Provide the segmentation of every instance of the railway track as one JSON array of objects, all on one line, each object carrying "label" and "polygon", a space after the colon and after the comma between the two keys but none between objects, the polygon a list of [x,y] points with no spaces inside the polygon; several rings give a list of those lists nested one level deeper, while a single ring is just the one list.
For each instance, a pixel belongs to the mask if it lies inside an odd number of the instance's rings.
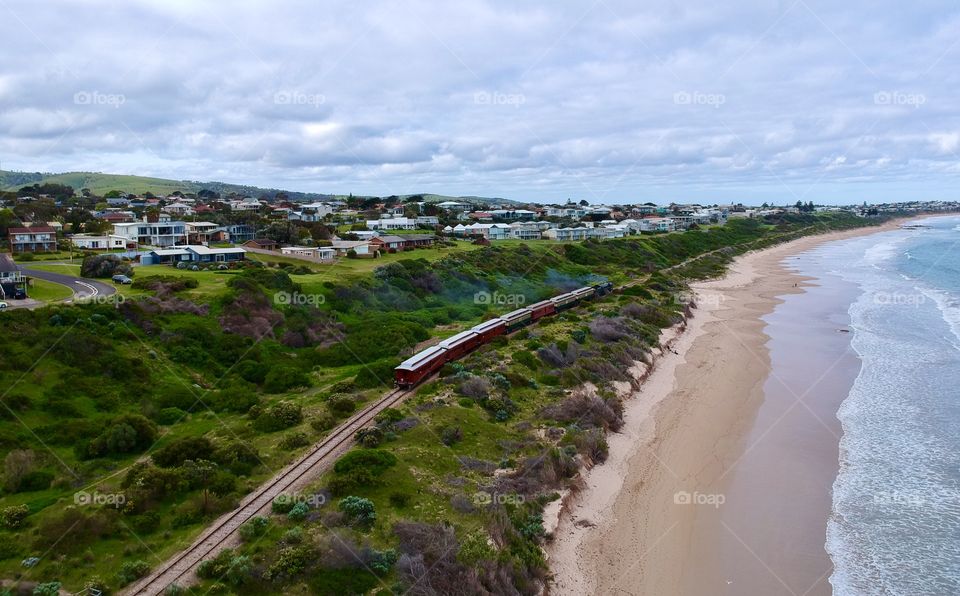
[{"label": "railway track", "polygon": [[353,445],[355,433],[372,422],[380,412],[403,401],[411,392],[407,390],[395,389],[350,418],[307,452],[253,492],[245,497],[238,508],[221,516],[197,538],[191,546],[169,559],[159,568],[123,593],[132,596],[136,595],[155,596],[161,594],[171,584],[179,583],[183,578],[192,581],[196,566],[202,561],[215,556],[233,540],[239,527],[255,516],[269,511],[272,502],[278,495],[298,489],[303,484],[331,466],[337,458]]}]

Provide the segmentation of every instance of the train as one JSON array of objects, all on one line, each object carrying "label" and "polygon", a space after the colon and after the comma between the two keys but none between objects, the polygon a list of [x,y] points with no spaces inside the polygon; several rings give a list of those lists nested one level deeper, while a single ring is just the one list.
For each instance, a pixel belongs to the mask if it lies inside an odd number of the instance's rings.
[{"label": "train", "polygon": [[412,388],[438,371],[445,364],[459,359],[499,336],[514,332],[527,325],[572,307],[585,300],[606,295],[612,292],[614,288],[612,282],[603,282],[589,286],[585,286],[549,299],[538,302],[486,321],[446,339],[413,355],[395,368],[395,386],[404,389]]}]

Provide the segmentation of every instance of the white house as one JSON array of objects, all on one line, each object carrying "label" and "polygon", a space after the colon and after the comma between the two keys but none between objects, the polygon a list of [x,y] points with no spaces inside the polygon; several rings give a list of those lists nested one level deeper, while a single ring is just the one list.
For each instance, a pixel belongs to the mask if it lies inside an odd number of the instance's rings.
[{"label": "white house", "polygon": [[198,245],[187,245],[168,248],[155,249],[141,256],[141,263],[145,265],[168,264],[175,264],[180,262],[199,263],[223,263],[244,260],[247,251],[241,247],[219,248],[214,248]]},{"label": "white house", "polygon": [[140,221],[138,222],[114,223],[114,235],[125,238],[128,243],[136,243],[144,245],[163,247],[169,247],[188,244],[187,235],[185,223],[180,221],[151,222]]},{"label": "white house", "polygon": [[336,250],[331,247],[316,247],[294,246],[280,248],[283,255],[298,257],[304,257],[319,260],[332,260],[336,255]]},{"label": "white house", "polygon": [[397,218],[388,218],[377,220],[366,220],[366,227],[371,230],[411,230],[416,229],[417,225],[416,220],[404,217]]},{"label": "white house", "polygon": [[657,231],[662,232],[675,231],[675,224],[673,219],[661,217],[648,217],[640,220],[640,231],[651,232]]},{"label": "white house", "polygon": [[439,225],[439,220],[437,216],[418,216],[415,221],[416,221],[417,225],[425,225],[434,226]]},{"label": "white house", "polygon": [[99,250],[125,249],[126,245],[127,239],[122,236],[116,235],[99,235],[77,234],[69,238],[73,246],[78,249]]},{"label": "white house", "polygon": [[366,241],[355,241],[333,240],[330,248],[333,248],[338,256],[346,256],[349,251],[352,250],[358,255],[364,255],[371,254],[370,243]]},{"label": "white house", "polygon": [[179,217],[192,215],[194,211],[193,207],[181,202],[175,202],[162,207],[161,210],[165,212]]}]

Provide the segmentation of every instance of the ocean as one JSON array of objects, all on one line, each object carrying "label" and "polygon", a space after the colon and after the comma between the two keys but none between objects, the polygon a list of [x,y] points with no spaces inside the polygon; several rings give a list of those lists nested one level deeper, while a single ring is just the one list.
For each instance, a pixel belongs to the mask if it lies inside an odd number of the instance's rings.
[{"label": "ocean", "polygon": [[837,414],[842,426],[838,475],[833,485],[832,512],[827,524],[826,547],[835,568],[829,580],[836,595],[909,595],[960,594],[960,217],[924,219],[922,229],[903,229],[825,244],[798,263],[800,273],[837,275],[857,288],[857,297],[849,309],[852,346],[861,361],[859,374]]}]

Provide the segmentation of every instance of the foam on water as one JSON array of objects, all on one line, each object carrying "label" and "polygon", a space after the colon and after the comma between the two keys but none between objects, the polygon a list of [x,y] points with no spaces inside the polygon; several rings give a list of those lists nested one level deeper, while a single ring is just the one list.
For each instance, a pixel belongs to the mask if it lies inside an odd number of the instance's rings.
[{"label": "foam on water", "polygon": [[918,231],[903,230],[827,245],[823,258],[832,260],[831,268],[860,287],[862,293],[849,310],[853,331],[851,342],[862,363],[860,373],[838,413],[843,430],[840,446],[840,470],[833,487],[833,512],[828,522],[826,548],[836,567],[830,579],[835,594],[960,594],[960,401],[957,397],[960,378],[960,270],[952,264],[960,258],[943,259],[948,242],[960,242],[956,221],[935,220],[934,229]]}]

